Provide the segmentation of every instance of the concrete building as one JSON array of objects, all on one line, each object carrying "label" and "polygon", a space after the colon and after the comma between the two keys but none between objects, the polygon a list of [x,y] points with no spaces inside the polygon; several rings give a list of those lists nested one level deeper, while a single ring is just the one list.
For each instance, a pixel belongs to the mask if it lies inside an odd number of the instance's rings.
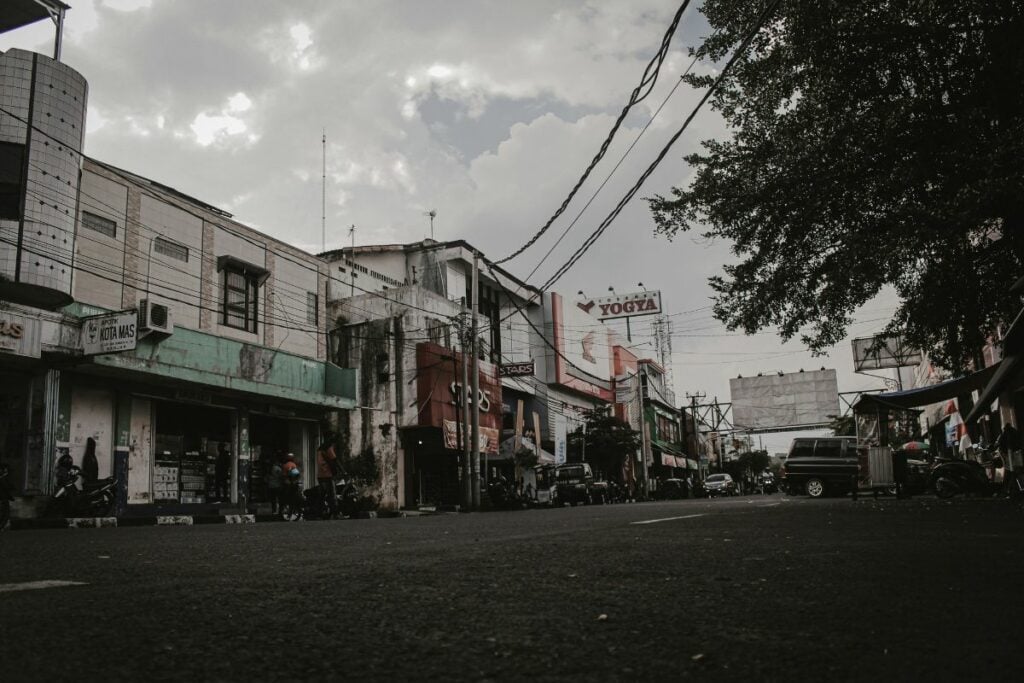
[{"label": "concrete building", "polygon": [[[333,327],[331,357],[335,364],[361,367],[358,410],[339,416],[346,469],[372,483],[372,491],[382,509],[458,504],[461,498],[459,427],[463,418],[457,404],[461,386],[462,347],[458,329],[468,329],[468,318],[462,316],[463,300],[469,303],[474,247],[462,241],[442,242],[427,240],[415,244],[370,246],[339,250],[323,254],[331,269],[327,311]],[[507,438],[521,399],[527,416],[535,412],[543,361],[538,357],[535,375],[516,379],[499,377],[500,365],[531,361],[531,350],[541,347],[538,331],[542,325],[538,292],[480,257],[479,277],[480,395],[472,403],[480,414],[482,448],[481,471],[486,479],[512,456],[501,444]]]},{"label": "concrete building", "polygon": [[[18,496],[15,515],[38,514],[51,490],[54,461],[66,452],[79,464],[88,438],[95,440],[100,477],[115,475],[120,483],[118,512],[205,510],[250,504],[261,500],[266,460],[279,451],[295,453],[308,485],[313,483],[313,455],[329,415],[355,408],[356,371],[328,363],[326,304],[329,266],[318,258],[242,225],[225,212],[167,186],[81,155],[88,85],[68,66],[39,54],[12,49],[0,56],[0,331],[0,457],[12,466],[11,482]],[[11,2],[0,15],[0,30],[8,30],[10,17],[47,18],[49,6],[66,9],[61,3]]]}]

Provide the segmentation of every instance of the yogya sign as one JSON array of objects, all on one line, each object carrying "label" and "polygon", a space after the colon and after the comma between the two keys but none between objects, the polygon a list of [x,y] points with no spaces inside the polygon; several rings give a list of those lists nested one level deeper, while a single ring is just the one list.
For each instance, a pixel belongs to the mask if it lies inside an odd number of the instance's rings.
[{"label": "yogya sign", "polygon": [[661,296],[661,291],[645,291],[633,293],[594,298],[584,301],[577,302],[578,307],[599,320],[605,320],[628,317],[658,314],[662,313]]},{"label": "yogya sign", "polygon": [[87,318],[83,319],[82,330],[82,346],[84,355],[92,355],[130,350],[135,350],[137,341],[137,321],[138,315],[136,311],[129,311]]}]

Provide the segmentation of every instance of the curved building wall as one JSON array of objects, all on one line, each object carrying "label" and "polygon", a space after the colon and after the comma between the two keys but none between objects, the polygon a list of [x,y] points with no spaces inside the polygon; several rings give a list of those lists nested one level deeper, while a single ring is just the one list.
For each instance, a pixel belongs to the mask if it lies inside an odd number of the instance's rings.
[{"label": "curved building wall", "polygon": [[37,53],[12,49],[0,55],[0,298],[46,308],[55,308],[72,302],[71,292],[76,210],[86,111],[87,83],[81,75],[64,64]]}]

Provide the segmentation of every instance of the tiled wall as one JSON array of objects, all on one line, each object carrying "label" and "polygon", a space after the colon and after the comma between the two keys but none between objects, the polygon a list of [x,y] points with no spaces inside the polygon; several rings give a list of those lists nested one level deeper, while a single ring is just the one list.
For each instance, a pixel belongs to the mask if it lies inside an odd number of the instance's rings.
[{"label": "tiled wall", "polygon": [[87,86],[85,79],[66,65],[39,54],[13,49],[0,56],[0,103],[4,110],[0,115],[0,141],[25,144],[28,157],[23,220],[23,227],[14,221],[0,221],[0,273],[15,280],[19,246],[21,251],[18,281],[71,294],[75,212],[86,108]]}]

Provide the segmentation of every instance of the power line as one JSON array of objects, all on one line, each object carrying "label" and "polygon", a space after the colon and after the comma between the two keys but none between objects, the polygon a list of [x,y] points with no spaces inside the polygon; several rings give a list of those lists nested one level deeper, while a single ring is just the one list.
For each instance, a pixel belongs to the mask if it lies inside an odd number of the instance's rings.
[{"label": "power line", "polygon": [[704,94],[692,112],[637,181],[615,207],[576,251],[539,289],[546,290],[552,286],[573,267],[601,236],[630,201],[650,175],[655,171],[674,144],[688,127],[704,104],[718,88],[730,71],[735,62],[744,54],[763,24],[778,5],[781,0],[772,0],[768,7],[761,13],[751,30],[734,52],[719,75]]},{"label": "power line", "polygon": [[604,156],[623,121],[633,106],[644,100],[652,91],[659,75],[661,67],[667,55],[672,38],[690,1],[684,0],[674,16],[664,36],[659,50],[646,66],[640,82],[632,92],[629,100],[619,115],[595,156],[561,205],[541,229],[521,247],[507,257],[494,261],[495,264],[502,264],[515,258],[535,243],[549,228],[552,224],[565,210],[592,171]]}]

